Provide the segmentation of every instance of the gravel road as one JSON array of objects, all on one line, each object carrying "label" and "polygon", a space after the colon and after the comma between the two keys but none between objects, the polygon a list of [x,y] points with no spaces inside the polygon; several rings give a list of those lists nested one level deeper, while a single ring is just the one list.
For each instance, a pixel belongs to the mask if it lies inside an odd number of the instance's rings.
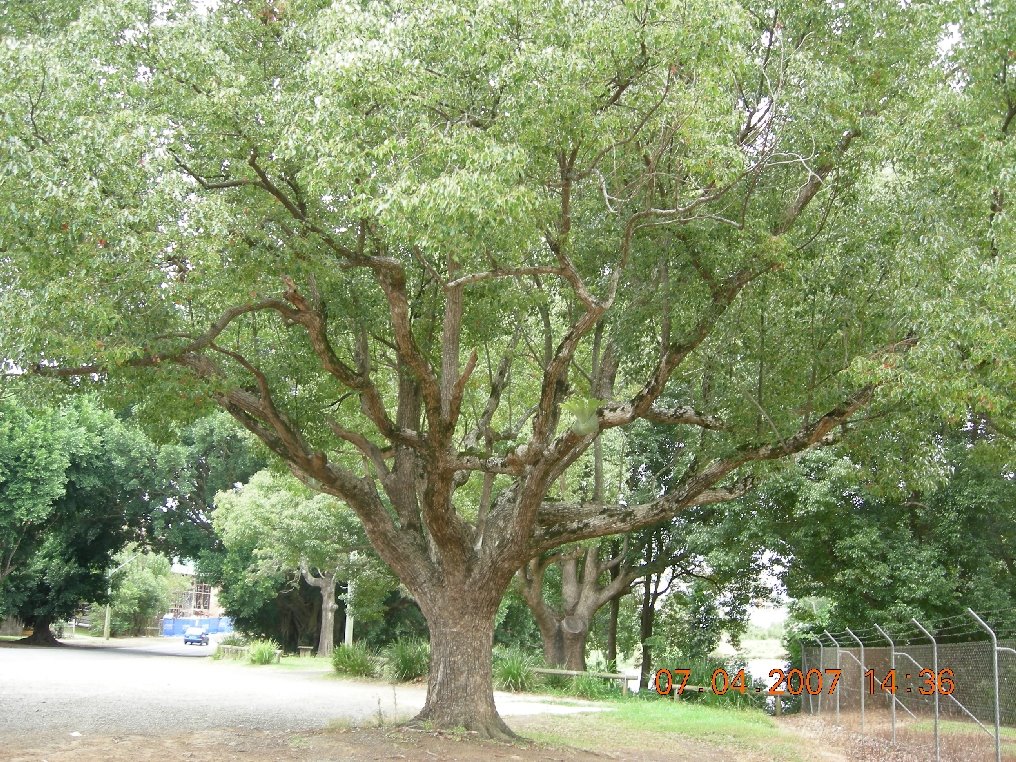
[{"label": "gravel road", "polygon": [[[290,731],[322,728],[337,720],[350,723],[371,722],[381,712],[386,721],[412,716],[424,705],[424,686],[394,686],[381,682],[357,682],[333,678],[324,664],[320,669],[259,667],[207,658],[215,646],[185,646],[177,639],[143,639],[106,643],[81,639],[61,648],[39,648],[0,643],[0,750],[22,736],[84,734],[167,734],[222,727],[266,731]],[[587,711],[596,707],[564,705],[551,700],[497,693],[496,700],[501,714],[510,716]]]}]

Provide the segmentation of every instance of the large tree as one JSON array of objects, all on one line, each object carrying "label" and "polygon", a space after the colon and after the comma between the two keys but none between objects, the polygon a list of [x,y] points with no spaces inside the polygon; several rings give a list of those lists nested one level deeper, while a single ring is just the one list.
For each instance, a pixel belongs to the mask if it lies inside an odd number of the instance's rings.
[{"label": "large tree", "polygon": [[[949,189],[963,213],[942,208],[935,178],[971,156],[943,142],[928,113],[937,108],[965,131],[999,109],[997,88],[975,63],[951,54],[1006,15],[1001,3],[979,4],[975,22],[944,5],[877,0],[867,3],[668,2],[339,4],[317,0],[97,4],[50,1],[51,19],[7,12],[0,105],[7,139],[0,143],[0,353],[18,370],[102,384],[111,395],[134,391],[177,411],[210,398],[252,431],[308,485],[342,499],[357,513],[373,546],[413,594],[431,629],[428,699],[418,719],[499,737],[509,733],[493,705],[490,652],[495,613],[511,578],[528,560],[565,543],[645,527],[694,506],[727,500],[747,490],[754,463],[787,457],[838,436],[905,373],[919,392],[948,364],[954,399],[964,393],[962,371],[1001,372],[968,341],[991,330],[980,317],[1012,285],[1011,263],[988,260],[1011,241],[999,173]],[[550,486],[607,431],[642,419],[692,429],[685,470],[666,492],[638,505],[545,499]],[[952,111],[977,80],[979,101]],[[935,235],[919,239],[917,219],[929,219]],[[940,46],[952,22],[962,43]],[[666,389],[680,405],[659,404]]]}]

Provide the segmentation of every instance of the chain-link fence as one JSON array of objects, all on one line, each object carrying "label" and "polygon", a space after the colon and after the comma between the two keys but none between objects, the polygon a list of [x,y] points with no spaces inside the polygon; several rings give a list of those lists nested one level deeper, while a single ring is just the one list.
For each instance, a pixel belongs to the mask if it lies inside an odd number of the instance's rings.
[{"label": "chain-link fence", "polygon": [[[801,675],[790,674],[786,690],[802,697],[802,711],[829,721],[879,743],[873,748],[891,749],[902,758],[945,760],[1016,760],[1016,630],[968,609],[966,614],[935,622],[911,621],[907,626],[890,629],[877,625],[860,630],[815,634],[802,641]],[[997,613],[1000,620],[1011,620],[1011,613]]]}]

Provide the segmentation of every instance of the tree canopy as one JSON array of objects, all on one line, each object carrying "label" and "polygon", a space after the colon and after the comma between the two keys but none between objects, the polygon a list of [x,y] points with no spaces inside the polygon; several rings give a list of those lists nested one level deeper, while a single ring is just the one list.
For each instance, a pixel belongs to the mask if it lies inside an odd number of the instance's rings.
[{"label": "tree canopy", "polygon": [[[99,383],[109,396],[144,398],[139,410],[183,412],[213,400],[251,430],[307,484],[346,501],[375,548],[412,592],[431,626],[432,670],[423,720],[503,736],[490,689],[490,649],[495,611],[512,575],[530,558],[566,543],[648,526],[689,508],[730,500],[750,488],[755,465],[828,443],[899,402],[930,405],[957,418],[972,406],[1005,424],[1011,414],[1012,348],[993,316],[1012,312],[1011,130],[1016,105],[1007,0],[967,8],[949,3],[589,2],[335,4],[324,0],[81,4],[50,0],[44,21],[7,11],[0,105],[6,138],[0,146],[0,310],[0,351],[12,373]],[[673,426],[687,443],[684,466],[665,492],[639,504],[547,499],[549,490],[598,439],[643,419]]]},{"label": "tree canopy", "polygon": [[0,428],[10,425],[15,433],[3,446],[3,459],[0,463],[0,489],[6,498],[0,505],[0,556],[7,574],[0,581],[0,613],[12,613],[35,629],[35,637],[41,641],[49,639],[49,623],[71,615],[82,601],[106,601],[107,588],[106,570],[112,566],[114,554],[140,535],[140,529],[152,508],[151,497],[160,487],[155,466],[155,448],[141,432],[83,398],[59,410],[22,411],[17,409],[0,409]]}]

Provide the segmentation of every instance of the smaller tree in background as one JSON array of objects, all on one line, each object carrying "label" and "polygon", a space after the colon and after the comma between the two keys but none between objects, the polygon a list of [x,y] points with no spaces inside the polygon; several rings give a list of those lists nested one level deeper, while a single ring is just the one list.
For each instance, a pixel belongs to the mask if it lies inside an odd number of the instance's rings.
[{"label": "smaller tree in background", "polygon": [[[53,644],[50,624],[71,615],[82,601],[105,601],[107,593],[106,570],[113,565],[113,557],[128,542],[137,537],[152,507],[151,495],[159,491],[154,447],[143,434],[84,397],[59,410],[58,416],[62,430],[62,447],[67,459],[62,492],[51,503],[45,515],[39,512],[22,540],[28,550],[18,571],[9,575],[2,591],[8,609],[33,630],[32,643]],[[31,462],[13,463],[13,471],[22,475]],[[10,509],[0,502],[0,515]],[[9,483],[18,484],[18,476]]]},{"label": "smaller tree in background", "polygon": [[[187,587],[188,583],[183,577],[172,574],[170,560],[164,556],[147,552],[139,552],[137,546],[129,545],[115,555],[114,561],[124,567],[112,577],[111,614],[111,633],[115,635],[142,635],[152,619],[166,613]],[[92,628],[102,630],[102,623],[93,619]]]},{"label": "smaller tree in background", "polygon": [[371,550],[358,519],[339,499],[321,494],[315,494],[291,477],[259,471],[244,486],[217,494],[213,525],[225,546],[254,546],[254,560],[248,569],[248,577],[263,580],[281,574],[297,575],[321,593],[321,619],[317,655],[326,657],[333,650],[336,606],[336,589],[339,582],[357,580],[356,589],[362,589],[367,595],[354,595],[347,602],[347,615],[358,610],[363,615],[379,614],[382,599],[397,583]]}]

